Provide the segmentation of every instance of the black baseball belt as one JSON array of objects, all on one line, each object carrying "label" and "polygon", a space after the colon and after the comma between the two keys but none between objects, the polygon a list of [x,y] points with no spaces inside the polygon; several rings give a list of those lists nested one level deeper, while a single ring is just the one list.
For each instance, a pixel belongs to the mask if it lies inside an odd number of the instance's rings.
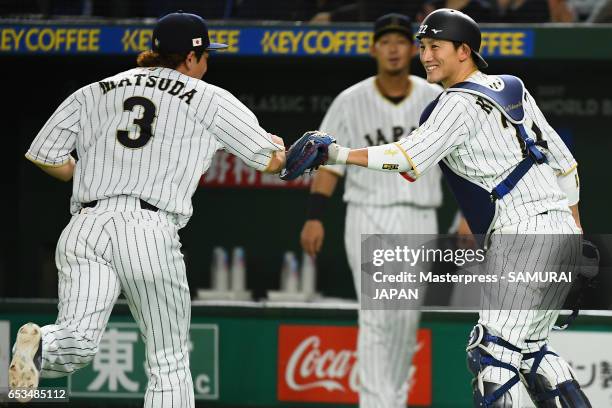
[{"label": "black baseball belt", "polygon": [[[159,208],[139,198],[141,209],[147,210],[155,212],[159,211]],[[90,202],[85,203],[81,203],[82,207],[85,208],[91,208],[96,206],[98,202],[99,201],[95,200]]]}]

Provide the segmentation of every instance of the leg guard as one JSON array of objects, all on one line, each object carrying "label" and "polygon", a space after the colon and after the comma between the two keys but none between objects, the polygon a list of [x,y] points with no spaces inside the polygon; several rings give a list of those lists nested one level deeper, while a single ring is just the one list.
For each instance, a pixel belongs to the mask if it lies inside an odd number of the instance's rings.
[{"label": "leg guard", "polygon": [[564,381],[555,385],[556,382],[554,378],[547,378],[544,370],[537,371],[546,355],[552,355],[558,357],[558,355],[549,349],[545,344],[539,351],[531,353],[523,353],[523,360],[534,360],[530,370],[522,371],[525,381],[525,385],[534,404],[539,408],[592,408],[588,399],[580,388],[579,384],[574,379]]},{"label": "leg guard", "polygon": [[[488,346],[493,343],[508,349],[512,351],[520,353],[521,350],[508,342],[496,336],[490,335],[481,324],[477,324],[472,331],[468,345],[466,349],[468,366],[469,370],[473,373],[475,377],[472,383],[473,387],[474,407],[491,408],[511,408],[513,404],[513,400],[509,390],[520,381],[520,375],[517,367],[505,362],[499,360],[494,357]],[[484,372],[487,367],[498,367],[509,371],[514,375],[508,380],[502,384],[486,381],[483,377]]]},{"label": "leg guard", "polygon": [[560,393],[560,398],[562,408],[592,408],[592,407],[588,399],[580,387],[576,380],[571,380],[558,384],[557,387]]}]

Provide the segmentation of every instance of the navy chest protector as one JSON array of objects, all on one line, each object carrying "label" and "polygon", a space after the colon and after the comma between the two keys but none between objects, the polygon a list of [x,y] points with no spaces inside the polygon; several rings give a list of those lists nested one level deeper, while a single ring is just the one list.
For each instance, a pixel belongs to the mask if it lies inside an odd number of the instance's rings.
[{"label": "navy chest protector", "polygon": [[[478,84],[470,82],[461,82],[447,89],[446,92],[464,92],[476,95],[485,99],[490,102],[504,115],[506,119],[516,127],[521,138],[524,142],[527,155],[508,176],[491,191],[489,191],[457,174],[443,160],[439,164],[446,179],[457,200],[463,214],[472,232],[482,245],[492,226],[497,214],[497,201],[502,199],[511,191],[534,164],[546,163],[546,157],[536,146],[536,142],[529,136],[524,126],[525,112],[523,106],[525,95],[523,83],[519,78],[508,75],[498,75],[499,80],[494,83],[497,90]],[[427,106],[421,115],[420,124],[424,123],[432,113],[439,100],[439,96]]]}]

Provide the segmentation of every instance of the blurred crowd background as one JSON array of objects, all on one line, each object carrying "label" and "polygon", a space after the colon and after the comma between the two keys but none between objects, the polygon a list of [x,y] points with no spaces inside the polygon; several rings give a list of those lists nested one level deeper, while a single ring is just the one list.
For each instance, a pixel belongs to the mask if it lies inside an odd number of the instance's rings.
[{"label": "blurred crowd background", "polygon": [[70,16],[114,18],[158,17],[170,11],[183,10],[199,14],[208,19],[301,21],[316,23],[373,21],[379,16],[389,12],[400,12],[410,16],[416,21],[421,21],[427,14],[435,9],[445,7],[461,10],[479,22],[496,23],[533,23],[556,22],[562,23],[575,22],[600,23],[612,22],[612,0],[285,0],[281,1],[275,0],[0,0],[0,17],[35,18],[51,18],[55,16]]}]

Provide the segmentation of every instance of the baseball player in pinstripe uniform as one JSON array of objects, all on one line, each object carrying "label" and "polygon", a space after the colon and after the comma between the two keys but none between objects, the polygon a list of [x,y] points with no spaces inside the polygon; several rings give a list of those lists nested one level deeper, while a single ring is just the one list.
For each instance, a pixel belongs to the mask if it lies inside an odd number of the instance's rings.
[{"label": "baseball player in pinstripe uniform", "polygon": [[[439,163],[473,232],[484,238],[482,242],[488,247],[487,266],[494,271],[573,271],[579,255],[580,222],[578,211],[579,187],[576,161],[559,136],[548,123],[533,98],[518,78],[507,75],[487,75],[480,71],[488,66],[478,52],[481,40],[480,28],[470,17],[456,10],[439,9],[426,16],[417,34],[420,44],[420,57],[430,83],[441,83],[446,91],[423,111],[420,128],[395,143],[353,150],[336,144],[330,146],[328,164],[352,164],[380,171],[399,172],[412,181]],[[484,287],[483,300],[495,304],[501,299],[510,299],[509,308],[483,307],[467,348],[469,367],[475,377],[473,383],[474,407],[520,407],[517,382],[523,380],[534,403],[539,407],[557,407],[580,408],[592,406],[576,381],[568,363],[548,346],[548,335],[558,316],[546,284],[513,285],[502,283]],[[564,294],[560,292],[552,297],[563,299]]]},{"label": "baseball player in pinstripe uniform", "polygon": [[[56,262],[59,273],[59,313],[55,324],[42,327],[30,322],[19,329],[9,370],[10,388],[36,388],[40,377],[59,377],[69,375],[92,361],[114,304],[122,292],[146,342],[146,370],[149,380],[145,395],[145,407],[194,407],[194,394],[189,362],[190,297],[178,230],[186,224],[192,214],[192,198],[202,174],[207,170],[216,151],[223,148],[239,157],[248,165],[260,171],[277,172],[284,166],[285,156],[282,140],[261,128],[254,114],[229,92],[200,80],[206,71],[209,51],[227,47],[223,44],[210,43],[206,23],[200,16],[184,13],[174,13],[161,18],[154,28],[152,50],[139,54],[138,67],[81,88],[67,98],[46,123],[29,148],[26,157],[51,175],[65,181],[73,180],[71,203],[72,218],[60,236],[56,251]],[[70,154],[76,149],[78,162]]]},{"label": "baseball player in pinstripe uniform", "polygon": [[[380,145],[399,140],[417,127],[420,114],[424,108],[442,92],[442,88],[410,74],[409,67],[413,51],[413,35],[409,18],[400,14],[388,14],[378,19],[374,26],[374,41],[370,52],[377,62],[377,75],[366,79],[343,91],[333,102],[326,114],[319,128],[335,136],[340,144],[351,147]],[[308,208],[308,218],[302,230],[301,241],[304,250],[312,255],[318,253],[323,242],[324,228],[321,220],[326,201],[333,194],[339,177],[346,176],[344,199],[348,204],[346,217],[345,245],[358,297],[361,293],[361,234],[387,233],[404,234],[437,234],[436,208],[441,204],[440,172],[437,168],[406,189],[405,180],[393,175],[377,174],[361,168],[331,165],[322,167],[314,176]],[[412,356],[416,346],[416,331],[419,319],[419,311],[393,310],[359,310],[358,356],[360,383],[359,395],[361,408],[384,408],[405,407]]]}]

